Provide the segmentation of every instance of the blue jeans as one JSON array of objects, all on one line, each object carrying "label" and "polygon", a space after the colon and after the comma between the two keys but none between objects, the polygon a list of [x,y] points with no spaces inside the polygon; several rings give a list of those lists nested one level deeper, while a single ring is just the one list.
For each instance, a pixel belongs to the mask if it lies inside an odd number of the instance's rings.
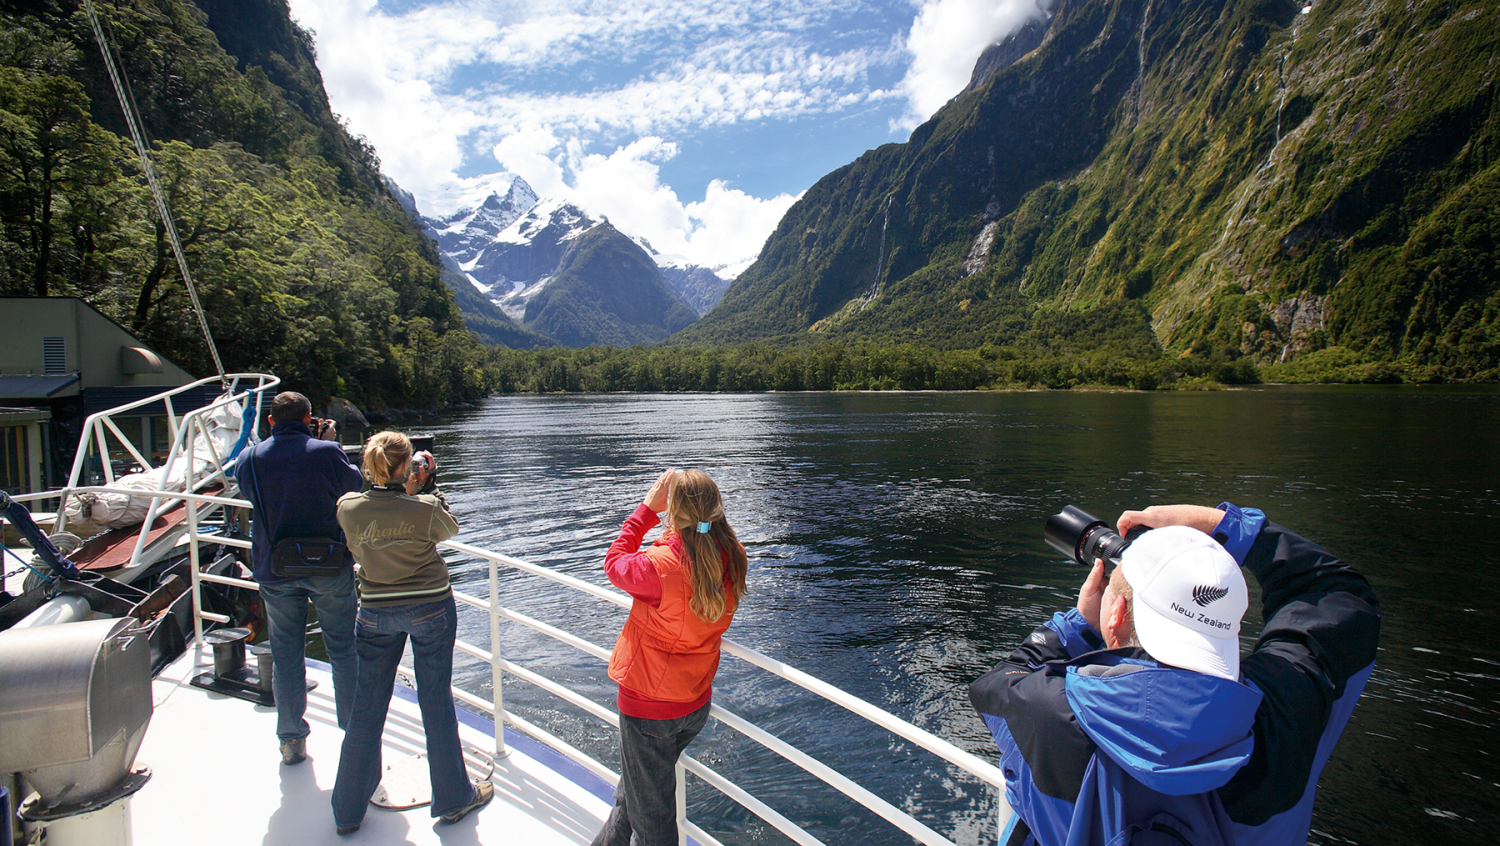
[{"label": "blue jeans", "polygon": [[273,662],[272,686],[278,714],[277,736],[282,741],[308,736],[310,729],[305,719],[307,692],[304,660],[309,600],[316,609],[332,671],[337,722],[341,728],[346,727],[352,711],[357,670],[354,632],[357,601],[354,573],[351,568],[332,576],[298,578],[260,586],[266,617]]},{"label": "blue jeans", "polygon": [[676,816],[676,790],[675,769],[679,756],[706,724],[712,704],[706,704],[693,712],[680,718],[665,720],[643,719],[621,714],[619,718],[621,742],[621,779],[616,791],[616,800],[610,814],[590,846],[677,846],[679,835]]},{"label": "blue jeans", "polygon": [[339,827],[360,823],[382,775],[382,735],[398,667],[409,636],[412,645],[419,706],[423,722],[432,791],[431,815],[435,817],[458,810],[472,800],[475,791],[468,778],[460,746],[457,717],[451,692],[452,658],[456,635],[456,604],[451,595],[440,601],[387,607],[360,607],[357,622],[358,680],[351,719],[345,733],[332,800],[334,820]]}]

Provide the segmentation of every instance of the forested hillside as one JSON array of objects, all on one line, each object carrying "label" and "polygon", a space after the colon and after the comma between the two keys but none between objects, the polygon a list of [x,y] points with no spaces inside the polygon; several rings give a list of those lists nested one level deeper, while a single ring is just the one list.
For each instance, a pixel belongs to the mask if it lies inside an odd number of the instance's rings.
[{"label": "forested hillside", "polygon": [[[366,407],[433,406],[481,396],[483,347],[464,327],[431,245],[383,185],[374,149],[345,130],[328,108],[310,34],[293,24],[283,0],[98,0],[95,4],[126,75],[155,152],[155,162],[226,369],[270,371],[317,399],[337,394]],[[214,370],[152,200],[87,18],[77,0],[0,0],[0,295],[80,295],[199,376]]]},{"label": "forested hillside", "polygon": [[717,308],[673,340],[689,343],[839,339],[921,343],[952,348],[1015,343],[1042,313],[1122,306],[1097,316],[1101,333],[1130,325],[1110,322],[1132,310],[1149,317],[1150,334],[1170,355],[1253,361],[1272,378],[1500,379],[1500,132],[1494,83],[1500,49],[1500,4],[1492,0],[1207,0],[1058,0],[1039,47],[951,101],[903,144],[884,145],[817,183],[783,219],[755,264],[737,279]]}]

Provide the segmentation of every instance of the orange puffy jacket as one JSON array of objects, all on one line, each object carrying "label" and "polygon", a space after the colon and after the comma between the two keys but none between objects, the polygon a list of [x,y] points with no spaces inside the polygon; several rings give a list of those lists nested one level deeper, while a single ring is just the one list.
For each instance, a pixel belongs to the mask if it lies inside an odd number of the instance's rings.
[{"label": "orange puffy jacket", "polygon": [[685,563],[679,555],[675,536],[659,540],[645,552],[661,581],[662,599],[656,608],[638,600],[633,603],[629,616],[614,647],[608,669],[608,676],[622,686],[646,698],[671,702],[689,702],[700,698],[709,690],[720,660],[720,639],[730,623],[737,604],[732,595],[726,596],[726,613],[716,621],[709,623],[700,620],[689,607],[692,591]]}]

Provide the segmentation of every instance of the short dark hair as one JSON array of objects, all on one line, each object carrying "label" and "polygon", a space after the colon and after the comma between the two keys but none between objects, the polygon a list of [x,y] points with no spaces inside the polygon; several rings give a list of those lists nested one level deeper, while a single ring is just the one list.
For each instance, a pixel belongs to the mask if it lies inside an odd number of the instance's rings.
[{"label": "short dark hair", "polygon": [[273,421],[278,423],[292,420],[301,421],[311,413],[311,403],[305,396],[298,392],[286,391],[278,394],[272,401],[270,415]]}]

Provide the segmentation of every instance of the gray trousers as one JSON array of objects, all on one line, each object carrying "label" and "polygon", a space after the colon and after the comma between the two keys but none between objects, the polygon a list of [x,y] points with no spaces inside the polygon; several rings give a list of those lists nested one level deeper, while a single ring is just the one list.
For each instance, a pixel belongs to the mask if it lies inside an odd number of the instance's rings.
[{"label": "gray trousers", "polygon": [[680,755],[706,724],[711,704],[706,705],[685,716],[667,721],[620,716],[621,754],[621,779],[616,791],[616,802],[604,825],[593,840],[591,846],[675,846],[679,842],[675,808],[675,765]]}]

